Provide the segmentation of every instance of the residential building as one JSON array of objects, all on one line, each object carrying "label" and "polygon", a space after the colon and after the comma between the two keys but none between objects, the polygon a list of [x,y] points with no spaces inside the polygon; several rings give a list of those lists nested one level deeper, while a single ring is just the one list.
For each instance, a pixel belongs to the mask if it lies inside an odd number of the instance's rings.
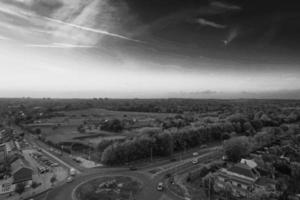
[{"label": "residential building", "polygon": [[20,158],[11,163],[11,172],[13,179],[13,184],[23,183],[27,186],[30,186],[32,183],[33,170],[31,168],[27,163],[26,160],[20,159]]},{"label": "residential building", "polygon": [[216,191],[225,190],[230,190],[234,196],[240,197],[240,196],[244,197],[248,195],[249,192],[253,191],[255,187],[255,183],[260,177],[260,175],[258,171],[254,168],[252,168],[247,165],[243,163],[239,163],[227,169],[223,168],[218,171],[215,175],[215,182],[214,187]]}]

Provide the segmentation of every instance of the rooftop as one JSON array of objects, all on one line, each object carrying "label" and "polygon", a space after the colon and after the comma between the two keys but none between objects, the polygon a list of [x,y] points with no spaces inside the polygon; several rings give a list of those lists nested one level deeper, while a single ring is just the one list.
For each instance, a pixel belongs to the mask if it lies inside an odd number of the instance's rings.
[{"label": "rooftop", "polygon": [[239,163],[237,164],[236,164],[227,170],[228,171],[236,174],[239,175],[253,179],[259,178],[258,177],[259,175],[257,171],[254,169],[245,164]]}]

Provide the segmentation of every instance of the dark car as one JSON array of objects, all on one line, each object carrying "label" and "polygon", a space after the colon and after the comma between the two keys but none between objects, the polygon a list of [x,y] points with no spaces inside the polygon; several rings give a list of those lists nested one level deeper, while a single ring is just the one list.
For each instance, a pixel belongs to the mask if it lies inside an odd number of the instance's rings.
[{"label": "dark car", "polygon": [[130,165],[129,170],[134,171],[138,170],[139,169],[135,166],[131,166]]},{"label": "dark car", "polygon": [[174,158],[171,158],[170,161],[172,162],[174,162],[178,159]]}]

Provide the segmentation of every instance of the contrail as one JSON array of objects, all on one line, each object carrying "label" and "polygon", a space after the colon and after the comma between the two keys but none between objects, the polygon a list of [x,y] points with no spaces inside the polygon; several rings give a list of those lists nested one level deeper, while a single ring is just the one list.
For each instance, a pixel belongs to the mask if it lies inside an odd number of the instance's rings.
[{"label": "contrail", "polygon": [[226,25],[217,24],[217,23],[210,21],[207,20],[202,18],[198,18],[200,19],[197,19],[197,22],[202,25],[205,26],[211,26],[211,27],[223,29],[227,27]]},{"label": "contrail", "polygon": [[126,40],[131,41],[137,42],[140,43],[144,43],[143,41],[132,39],[122,35],[111,33],[107,31],[91,28],[66,22],[59,20],[47,17],[45,17],[43,18],[49,21],[57,23],[68,26],[72,27],[86,31],[92,32],[109,36]]},{"label": "contrail", "polygon": [[210,5],[214,7],[225,9],[230,10],[241,10],[242,8],[240,6],[227,4],[222,2],[216,1],[212,1]]},{"label": "contrail", "polygon": [[62,43],[54,43],[52,44],[29,44],[25,45],[26,47],[39,48],[63,48],[61,49],[66,48],[97,48],[96,46],[90,45],[78,45]]}]

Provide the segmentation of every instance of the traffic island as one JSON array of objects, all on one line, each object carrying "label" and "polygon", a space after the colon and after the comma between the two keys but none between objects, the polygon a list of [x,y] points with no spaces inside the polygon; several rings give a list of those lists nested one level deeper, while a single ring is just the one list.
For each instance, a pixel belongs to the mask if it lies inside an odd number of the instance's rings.
[{"label": "traffic island", "polygon": [[134,197],[141,191],[142,187],[142,183],[134,178],[130,177],[122,176],[115,176],[111,177],[102,177],[94,179],[84,183],[78,187],[75,191],[75,195],[74,195],[76,200],[108,200],[117,199],[128,200],[135,199]]}]

